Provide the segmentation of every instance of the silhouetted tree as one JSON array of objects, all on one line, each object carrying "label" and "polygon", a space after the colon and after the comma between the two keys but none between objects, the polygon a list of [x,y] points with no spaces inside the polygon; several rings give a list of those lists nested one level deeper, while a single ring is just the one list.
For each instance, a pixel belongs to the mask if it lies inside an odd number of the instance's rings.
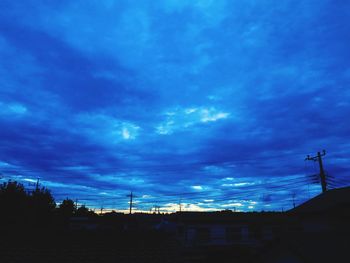
[{"label": "silhouetted tree", "polygon": [[15,181],[9,181],[0,185],[0,209],[2,214],[1,219],[3,222],[10,223],[14,223],[23,222],[26,218],[26,214],[28,207],[28,196],[23,185]]},{"label": "silhouetted tree", "polygon": [[59,206],[57,210],[57,211],[60,217],[67,218],[72,217],[76,210],[76,207],[73,200],[66,198],[68,199],[63,200],[63,201]]},{"label": "silhouetted tree", "polygon": [[33,217],[38,224],[49,223],[53,214],[54,210],[56,206],[54,199],[49,190],[44,187],[42,188],[38,188],[34,191],[32,193],[30,196],[30,200],[31,210],[33,214]]},{"label": "silhouetted tree", "polygon": [[84,217],[88,217],[97,215],[96,213],[89,209],[84,205],[83,205],[77,209],[75,215],[77,216]]}]

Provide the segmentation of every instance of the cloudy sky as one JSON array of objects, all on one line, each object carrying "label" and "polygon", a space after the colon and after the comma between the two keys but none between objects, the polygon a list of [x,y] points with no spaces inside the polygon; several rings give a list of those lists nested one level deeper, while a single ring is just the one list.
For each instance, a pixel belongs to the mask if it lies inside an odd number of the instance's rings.
[{"label": "cloudy sky", "polygon": [[350,30],[350,1],[337,0],[280,1],[230,0],[103,0],[24,1],[2,0],[0,6],[0,169],[2,181],[10,179],[23,182],[29,189],[39,177],[42,186],[50,188],[58,201],[68,197],[94,208],[127,209],[130,190],[135,194],[136,210],[149,210],[156,204],[169,211],[179,210],[179,202],[184,210],[210,210],[235,209],[243,211],[288,209],[321,192],[317,178],[318,162],[304,161],[307,154],[313,155],[326,148],[324,163],[330,188],[349,184],[350,132]]}]

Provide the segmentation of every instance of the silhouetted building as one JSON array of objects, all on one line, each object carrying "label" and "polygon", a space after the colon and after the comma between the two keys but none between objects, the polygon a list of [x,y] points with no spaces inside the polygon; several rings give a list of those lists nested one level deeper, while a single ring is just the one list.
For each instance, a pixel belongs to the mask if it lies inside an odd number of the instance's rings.
[{"label": "silhouetted building", "polygon": [[293,229],[293,222],[283,213],[252,213],[214,212],[210,213],[206,212],[182,212],[176,214],[168,220],[173,223],[176,223],[176,236],[185,246],[241,246],[256,247],[273,240],[283,233],[287,229]]},{"label": "silhouetted building", "polygon": [[287,212],[288,217],[294,220],[299,225],[299,229],[285,234],[280,237],[279,241],[271,244],[264,249],[260,254],[260,260],[256,262],[307,262],[314,263],[327,262],[348,262],[350,258],[348,254],[350,230],[350,187],[330,190],[315,197],[301,205]]}]

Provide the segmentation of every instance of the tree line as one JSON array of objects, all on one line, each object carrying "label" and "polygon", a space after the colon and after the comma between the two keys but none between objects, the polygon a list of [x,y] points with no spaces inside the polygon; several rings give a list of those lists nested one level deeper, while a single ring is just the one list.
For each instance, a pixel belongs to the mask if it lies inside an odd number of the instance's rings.
[{"label": "tree line", "polygon": [[73,200],[67,198],[61,203],[57,205],[54,198],[51,193],[50,190],[44,187],[37,187],[32,191],[27,191],[24,186],[24,185],[16,181],[9,181],[1,184],[0,187],[0,224],[5,225],[42,226],[49,225],[54,223],[63,225],[68,223],[70,218],[74,216],[80,216],[89,217],[98,216],[93,211],[84,206],[77,207]]}]

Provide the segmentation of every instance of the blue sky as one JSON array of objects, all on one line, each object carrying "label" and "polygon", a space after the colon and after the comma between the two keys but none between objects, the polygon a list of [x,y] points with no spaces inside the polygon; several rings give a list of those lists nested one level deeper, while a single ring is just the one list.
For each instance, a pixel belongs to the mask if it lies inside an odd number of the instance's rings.
[{"label": "blue sky", "polygon": [[137,197],[135,210],[148,210],[156,204],[166,211],[176,211],[180,199],[184,210],[238,209],[242,211],[291,209],[294,199],[297,204],[319,193],[321,188],[309,176],[318,172],[317,163],[303,161],[306,156],[326,148],[325,167],[333,186],[349,185],[350,113],[350,30],[350,2],[341,0],[277,1],[197,0],[129,1],[125,0],[43,1],[34,0],[18,1],[2,0],[0,4],[0,169],[2,180],[18,180],[28,185],[40,178],[42,185],[51,189],[58,201],[68,196],[92,207],[128,209],[127,194],[132,190]]}]

